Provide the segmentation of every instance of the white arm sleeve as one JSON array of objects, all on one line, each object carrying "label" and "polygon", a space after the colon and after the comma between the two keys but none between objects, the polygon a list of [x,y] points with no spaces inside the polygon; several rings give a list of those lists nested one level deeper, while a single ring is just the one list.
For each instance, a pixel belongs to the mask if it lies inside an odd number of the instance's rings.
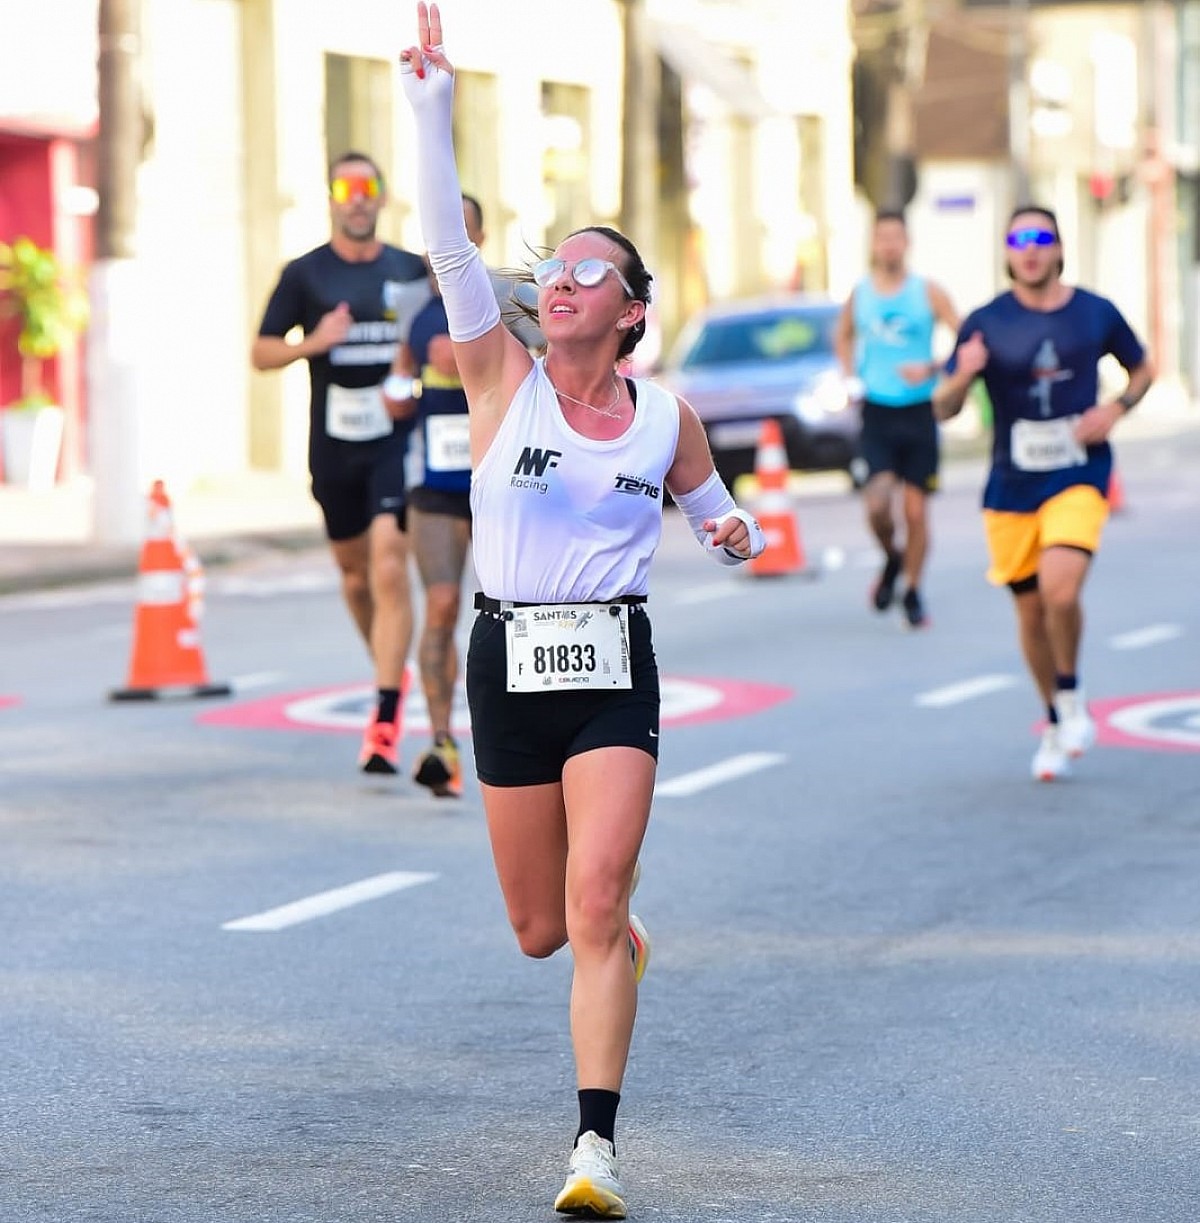
[{"label": "white arm sleeve", "polygon": [[452,134],[453,79],[425,60],[425,78],[402,72],[401,80],[413,108],[416,126],[418,175],[418,209],[426,247],[444,300],[450,337],[463,343],[480,337],[502,321],[499,309],[482,255],[467,236]]},{"label": "white arm sleeve", "polygon": [[[726,566],[737,565],[762,553],[766,546],[766,538],[756,519],[744,510],[739,509],[715,470],[702,485],[688,493],[672,496],[698,541],[710,557],[719,564]],[[746,525],[750,538],[751,549],[749,557],[744,557],[724,547],[712,545],[712,535],[703,529],[703,523],[712,519],[719,527],[728,517],[736,517]]]}]

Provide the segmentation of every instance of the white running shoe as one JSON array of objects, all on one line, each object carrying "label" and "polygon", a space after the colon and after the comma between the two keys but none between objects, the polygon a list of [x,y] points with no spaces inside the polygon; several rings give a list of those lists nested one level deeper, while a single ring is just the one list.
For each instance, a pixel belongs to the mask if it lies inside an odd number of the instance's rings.
[{"label": "white running shoe", "polygon": [[1059,718],[1059,741],[1062,749],[1071,758],[1079,758],[1094,744],[1096,737],[1096,725],[1089,712],[1083,690],[1077,689],[1060,691],[1055,695],[1055,708]]},{"label": "white running shoe", "polygon": [[580,1136],[570,1158],[570,1173],[554,1204],[555,1210],[560,1213],[607,1219],[623,1219],[628,1217],[613,1144],[589,1130]]},{"label": "white running shoe", "polygon": [[1070,763],[1069,758],[1061,743],[1060,728],[1057,724],[1049,724],[1043,731],[1039,746],[1032,760],[1031,772],[1035,780],[1048,782],[1067,776],[1070,772]]}]

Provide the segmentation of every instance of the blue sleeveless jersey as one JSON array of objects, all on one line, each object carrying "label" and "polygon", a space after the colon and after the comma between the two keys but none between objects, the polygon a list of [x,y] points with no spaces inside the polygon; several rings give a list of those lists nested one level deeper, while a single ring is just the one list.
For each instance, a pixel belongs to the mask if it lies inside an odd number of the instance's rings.
[{"label": "blue sleeveless jersey", "polygon": [[853,292],[853,312],[858,348],[857,372],[863,383],[867,400],[884,406],[902,408],[930,400],[935,382],[934,377],[912,385],[901,377],[897,367],[910,362],[928,363],[932,358],[932,341],[935,322],[925,281],[910,274],[896,294],[880,295],[870,277],[862,279]]}]

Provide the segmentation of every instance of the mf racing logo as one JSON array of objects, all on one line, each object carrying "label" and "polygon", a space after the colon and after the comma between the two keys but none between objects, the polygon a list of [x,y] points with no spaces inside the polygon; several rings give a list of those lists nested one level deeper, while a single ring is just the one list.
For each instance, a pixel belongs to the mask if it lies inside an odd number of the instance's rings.
[{"label": "mf racing logo", "polygon": [[510,487],[531,489],[545,495],[549,487],[544,478],[548,469],[557,468],[562,451],[532,447],[524,447],[514,468],[514,472],[510,480]]},{"label": "mf racing logo", "polygon": [[654,499],[658,499],[661,491],[657,485],[640,477],[618,474],[615,479],[614,487],[617,492],[633,495],[643,494]]}]

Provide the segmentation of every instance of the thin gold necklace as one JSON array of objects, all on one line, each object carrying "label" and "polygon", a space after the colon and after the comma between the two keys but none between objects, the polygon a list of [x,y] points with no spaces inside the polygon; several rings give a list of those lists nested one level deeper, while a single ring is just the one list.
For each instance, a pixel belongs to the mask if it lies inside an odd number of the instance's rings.
[{"label": "thin gold necklace", "polygon": [[614,419],[619,419],[622,413],[613,410],[619,402],[621,393],[621,388],[614,371],[612,375],[614,390],[614,397],[606,407],[599,407],[586,401],[581,400],[562,391],[551,381],[552,386],[558,396],[571,402],[589,409],[599,415]]}]

